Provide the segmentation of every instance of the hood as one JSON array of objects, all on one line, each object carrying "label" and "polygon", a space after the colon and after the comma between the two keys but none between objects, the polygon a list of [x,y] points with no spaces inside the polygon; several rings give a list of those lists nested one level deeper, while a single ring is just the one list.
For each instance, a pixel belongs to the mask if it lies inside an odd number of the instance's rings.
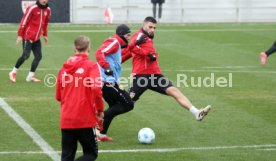
[{"label": "hood", "polygon": [[116,39],[117,39],[120,44],[121,48],[126,48],[128,46],[128,42],[123,36],[123,38],[120,36],[116,34],[112,37]]},{"label": "hood", "polygon": [[68,74],[72,74],[76,72],[79,68],[80,67],[82,66],[86,59],[87,61],[88,59],[88,55],[79,53],[80,54],[75,54],[74,56],[69,58],[64,64],[63,67],[66,73]]}]

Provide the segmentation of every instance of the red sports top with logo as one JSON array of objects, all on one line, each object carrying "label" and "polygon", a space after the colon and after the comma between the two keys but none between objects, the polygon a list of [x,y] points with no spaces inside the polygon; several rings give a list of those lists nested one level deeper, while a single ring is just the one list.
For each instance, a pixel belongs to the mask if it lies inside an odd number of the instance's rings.
[{"label": "red sports top with logo", "polygon": [[47,36],[48,34],[48,23],[50,19],[51,13],[51,11],[49,7],[48,7],[44,9],[39,8],[37,4],[33,4],[28,7],[25,13],[22,18],[18,32],[18,36],[24,37],[22,38],[28,40],[29,40],[34,42],[40,39],[41,34],[43,34],[43,36]]},{"label": "red sports top with logo", "polygon": [[[139,29],[132,37],[130,44],[129,43],[130,49],[130,53],[125,53],[122,58],[122,63],[131,57],[132,57],[132,73],[133,75],[140,74],[161,74],[161,71],[158,62],[158,54],[155,49],[153,42],[153,39],[147,37],[145,43],[144,43],[140,45],[132,45],[135,44],[136,40],[140,38],[140,36],[144,35],[142,29]],[[148,55],[150,52],[156,56],[156,61],[151,61],[149,56]]]},{"label": "red sports top with logo", "polygon": [[104,104],[102,98],[102,90],[101,92],[102,84],[100,74],[99,65],[89,59],[87,55],[83,54],[76,54],[67,60],[61,69],[58,74],[56,88],[56,98],[61,104],[61,111],[60,113],[61,117],[60,123],[61,129],[72,129],[85,128],[96,127],[97,123],[96,113],[104,111]]}]

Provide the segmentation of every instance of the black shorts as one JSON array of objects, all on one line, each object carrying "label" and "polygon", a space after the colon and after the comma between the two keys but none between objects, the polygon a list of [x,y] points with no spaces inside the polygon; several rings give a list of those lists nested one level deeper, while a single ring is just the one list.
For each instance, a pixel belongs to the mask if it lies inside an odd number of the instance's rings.
[{"label": "black shorts", "polygon": [[130,97],[131,97],[133,101],[134,101],[138,100],[141,95],[148,89],[149,89],[162,94],[167,95],[166,90],[168,88],[172,86],[173,86],[171,81],[169,80],[161,74],[138,74],[133,77],[132,84],[129,90]]},{"label": "black shorts", "polygon": [[103,97],[108,104],[110,108],[111,107],[119,103],[120,104],[123,106],[126,111],[133,109],[134,104],[127,91],[120,89],[118,84],[116,83],[104,83],[103,85],[102,92]]}]

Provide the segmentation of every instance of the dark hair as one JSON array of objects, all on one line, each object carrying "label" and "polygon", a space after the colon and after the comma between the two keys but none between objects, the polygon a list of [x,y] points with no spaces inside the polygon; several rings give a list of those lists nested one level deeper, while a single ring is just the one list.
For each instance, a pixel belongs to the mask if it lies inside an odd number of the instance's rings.
[{"label": "dark hair", "polygon": [[157,23],[156,19],[153,17],[149,16],[145,18],[144,21],[145,22],[151,22],[155,24]]},{"label": "dark hair", "polygon": [[90,44],[90,39],[88,37],[84,36],[79,36],[75,39],[74,43],[75,47],[79,52],[83,52],[89,48]]}]

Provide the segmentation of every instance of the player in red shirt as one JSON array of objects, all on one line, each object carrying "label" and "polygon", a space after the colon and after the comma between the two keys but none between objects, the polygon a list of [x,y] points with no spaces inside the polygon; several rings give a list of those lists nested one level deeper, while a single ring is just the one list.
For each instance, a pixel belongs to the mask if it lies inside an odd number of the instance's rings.
[{"label": "player in red shirt", "polygon": [[98,62],[101,68],[101,74],[103,82],[103,86],[102,90],[103,94],[103,97],[108,104],[109,108],[104,111],[104,115],[103,126],[98,136],[98,141],[112,141],[113,139],[107,135],[108,130],[111,123],[114,118],[119,115],[127,112],[133,109],[134,104],[128,93],[124,90],[119,87],[119,81],[121,74],[122,66],[121,68],[122,53],[128,52],[131,47],[128,43],[128,41],[131,37],[130,30],[128,26],[124,24],[122,24],[116,27],[116,34],[109,38],[105,40],[103,44],[98,48],[95,55]]},{"label": "player in red shirt", "polygon": [[90,51],[90,41],[88,37],[80,36],[75,39],[75,55],[67,60],[59,72],[57,77],[56,94],[56,99],[61,102],[60,123],[62,138],[62,161],[74,161],[75,156],[77,149],[77,140],[82,146],[84,155],[77,159],[80,161],[89,160],[93,161],[96,160],[98,153],[98,145],[95,128],[97,125],[98,120],[103,119],[103,112],[104,106],[102,98],[100,70],[98,64],[88,59],[88,55]]},{"label": "player in red shirt", "polygon": [[152,90],[159,93],[166,95],[171,96],[183,107],[187,109],[195,116],[196,120],[200,121],[207,115],[211,108],[209,105],[201,109],[197,109],[181,91],[172,85],[171,81],[162,75],[158,62],[159,56],[154,46],[153,41],[154,37],[154,33],[156,29],[157,21],[152,17],[146,17],[143,23],[142,28],[137,31],[132,37],[130,44],[133,44],[139,42],[140,45],[135,45],[131,50],[131,55],[127,54],[123,56],[123,61],[125,61],[132,56],[132,71],[133,79],[131,88],[129,89],[130,97],[134,100],[132,101],[137,101],[142,94],[148,89]]},{"label": "player in red shirt", "polygon": [[32,63],[30,71],[26,79],[27,82],[41,82],[41,80],[37,79],[34,75],[35,72],[42,57],[41,46],[40,36],[43,35],[46,45],[48,42],[48,23],[50,19],[51,13],[50,7],[48,5],[48,0],[37,0],[36,4],[30,5],[27,9],[23,17],[22,18],[18,32],[18,37],[16,41],[16,45],[23,41],[23,52],[21,56],[17,61],[14,68],[13,69],[9,74],[9,79],[10,77],[11,82],[15,83],[16,81],[16,75],[17,71],[22,64],[29,58],[31,51],[33,51],[34,57],[34,59]]}]

